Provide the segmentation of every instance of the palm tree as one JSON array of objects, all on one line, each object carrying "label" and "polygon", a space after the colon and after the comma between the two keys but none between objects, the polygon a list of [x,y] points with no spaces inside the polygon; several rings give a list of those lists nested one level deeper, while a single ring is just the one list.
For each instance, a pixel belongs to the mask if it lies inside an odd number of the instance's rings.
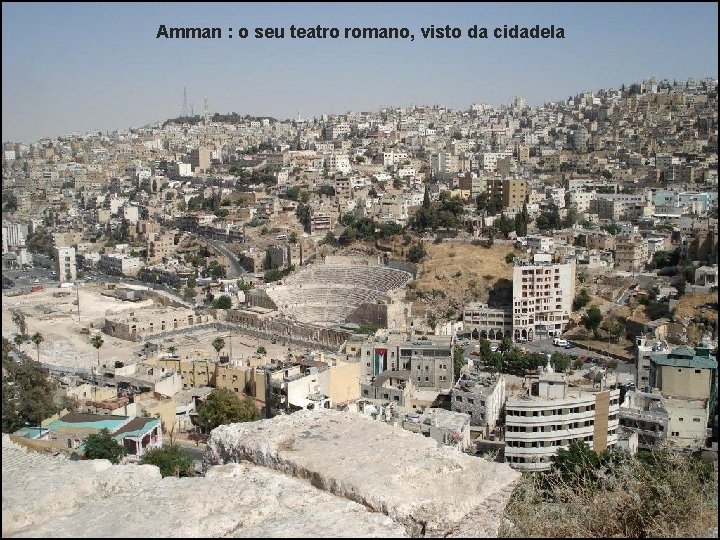
[{"label": "palm tree", "polygon": [[16,346],[20,347],[29,340],[28,336],[24,334],[19,334],[15,336],[13,340],[16,345]]},{"label": "palm tree", "polygon": [[90,341],[93,347],[97,348],[97,355],[98,367],[100,366],[100,362],[99,353],[101,347],[103,346],[104,342],[100,334],[95,334]]},{"label": "palm tree", "polygon": [[12,319],[13,323],[17,326],[20,334],[22,335],[26,334],[27,329],[24,315],[17,311],[12,313]]},{"label": "palm tree", "polygon": [[225,347],[225,343],[224,339],[218,337],[213,340],[212,345],[214,349],[215,349],[217,353],[219,358],[220,351]]},{"label": "palm tree", "polygon": [[38,332],[37,332],[31,336],[30,341],[36,346],[37,352],[37,360],[39,364],[39,352],[40,344],[44,341],[44,337]]},{"label": "palm tree", "polygon": [[174,346],[171,346],[167,348],[167,352],[171,355],[174,356],[177,350],[178,349]]}]

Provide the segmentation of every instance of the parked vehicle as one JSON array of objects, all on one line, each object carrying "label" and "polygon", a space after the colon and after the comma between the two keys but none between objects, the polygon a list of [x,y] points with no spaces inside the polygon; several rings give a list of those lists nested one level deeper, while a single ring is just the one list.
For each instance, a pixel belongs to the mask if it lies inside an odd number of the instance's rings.
[{"label": "parked vehicle", "polygon": [[567,342],[564,346],[565,349],[571,349],[576,347],[571,343]]},{"label": "parked vehicle", "polygon": [[564,347],[569,344],[568,343],[567,340],[560,338],[557,337],[553,339],[553,345],[555,346]]}]

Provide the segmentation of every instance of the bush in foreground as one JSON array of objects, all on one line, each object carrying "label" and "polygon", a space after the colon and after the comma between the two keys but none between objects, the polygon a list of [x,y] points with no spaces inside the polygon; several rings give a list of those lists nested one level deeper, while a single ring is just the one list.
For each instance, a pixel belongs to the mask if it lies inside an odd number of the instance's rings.
[{"label": "bush in foreground", "polygon": [[653,452],[641,452],[632,457],[617,450],[599,454],[578,445],[568,450],[562,463],[556,462],[550,472],[542,474],[524,474],[506,509],[506,520],[500,533],[503,537],[703,537],[718,524],[718,482],[717,469],[703,464],[695,458],[675,455],[667,451]]},{"label": "bush in foreground", "polygon": [[157,466],[160,470],[162,477],[172,476],[179,477],[190,477],[195,475],[194,462],[176,443],[151,450],[144,454],[140,461],[140,464],[148,464]]}]

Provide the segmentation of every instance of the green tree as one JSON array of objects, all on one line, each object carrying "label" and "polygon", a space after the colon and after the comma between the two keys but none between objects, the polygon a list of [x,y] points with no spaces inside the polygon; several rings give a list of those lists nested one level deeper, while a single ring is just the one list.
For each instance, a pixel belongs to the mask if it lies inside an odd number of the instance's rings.
[{"label": "green tree", "polygon": [[510,264],[514,264],[513,263],[516,258],[516,254],[512,252],[511,252],[507,254],[505,258],[506,263]]},{"label": "green tree", "polygon": [[505,214],[502,214],[499,219],[495,220],[494,226],[507,238],[510,232],[514,230],[515,226],[513,221],[508,218]]},{"label": "green tree", "polygon": [[220,337],[216,337],[212,342],[212,346],[216,351],[219,357],[220,352],[225,346],[225,340]]},{"label": "green tree", "polygon": [[193,275],[187,278],[185,290],[184,294],[184,298],[188,301],[194,299],[195,295],[195,288],[197,284],[196,277]]},{"label": "green tree", "polygon": [[288,242],[292,244],[296,244],[298,240],[298,236],[297,232],[293,231],[289,234],[288,238]]},{"label": "green tree", "polygon": [[493,246],[496,233],[496,229],[493,227],[489,227],[486,232],[487,238],[487,246],[488,248]]},{"label": "green tree", "polygon": [[431,205],[428,188],[426,187],[425,187],[423,200],[422,207],[422,208],[426,209],[430,209]]},{"label": "green tree", "polygon": [[518,237],[523,237],[527,235],[527,226],[528,224],[524,217],[523,213],[519,213],[515,215],[514,222],[515,232]]},{"label": "green tree", "polygon": [[325,244],[333,246],[337,244],[337,239],[333,233],[329,231],[326,234],[322,241],[320,242],[321,246]]},{"label": "green tree", "polygon": [[84,453],[86,459],[106,459],[114,464],[118,464],[127,453],[126,449],[113,438],[107,428],[103,428],[96,434],[89,435],[83,443]]},{"label": "green tree", "polygon": [[409,249],[408,254],[408,260],[413,263],[418,263],[425,257],[426,253],[422,243],[416,243]]},{"label": "green tree", "polygon": [[300,193],[300,190],[299,186],[294,186],[287,188],[286,193],[286,194],[289,199],[297,201]]},{"label": "green tree", "polygon": [[209,272],[211,277],[216,280],[225,278],[226,274],[226,268],[216,261],[213,260],[208,267]]},{"label": "green tree", "polygon": [[591,298],[586,289],[583,288],[573,301],[572,306],[572,311],[577,311],[581,309],[587,305],[591,300]]},{"label": "green tree", "polygon": [[14,311],[12,314],[12,319],[13,323],[18,327],[19,334],[24,335],[27,333],[27,326],[26,322],[25,317],[22,313],[18,311]]},{"label": "green tree", "polygon": [[356,333],[370,335],[375,333],[381,327],[374,323],[365,323],[361,325]]},{"label": "green tree", "polygon": [[98,368],[100,365],[100,348],[104,345],[104,341],[100,334],[96,334],[91,338],[90,342],[93,347],[96,348],[97,352],[97,358]]},{"label": "green tree", "polygon": [[245,422],[257,420],[259,417],[259,413],[252,398],[246,397],[241,400],[237,395],[226,389],[214,389],[200,406],[198,412],[198,422],[208,433],[219,426],[239,422]]},{"label": "green tree", "polygon": [[16,197],[13,193],[9,192],[4,192],[2,195],[3,208],[3,212],[7,212],[12,213],[16,211],[18,206]]},{"label": "green tree", "polygon": [[257,354],[262,356],[267,354],[267,351],[264,346],[261,346],[257,348],[256,353]]},{"label": "green tree", "polygon": [[253,288],[251,284],[250,283],[246,283],[241,279],[236,282],[238,288],[242,291],[247,291],[252,289]]},{"label": "green tree", "polygon": [[33,344],[35,345],[37,352],[37,358],[38,364],[40,361],[39,353],[40,345],[44,340],[44,337],[38,332],[37,332],[32,335],[30,339]]},{"label": "green tree", "polygon": [[217,309],[230,309],[232,306],[232,302],[231,298],[227,295],[222,295],[218,298],[213,301],[213,307]]},{"label": "green tree", "polygon": [[571,205],[567,210],[566,218],[562,222],[562,226],[566,228],[572,227],[574,225],[578,222],[578,213],[575,205]]},{"label": "green tree", "polygon": [[282,275],[279,269],[268,269],[264,274],[264,282],[267,283],[277,281],[282,278]]},{"label": "green tree", "polygon": [[20,347],[25,343],[29,342],[30,338],[25,334],[17,334],[13,339],[14,342],[16,346]]},{"label": "green tree", "polygon": [[592,331],[595,339],[599,339],[599,332],[598,334],[599,327],[603,319],[602,313],[597,306],[593,306],[581,317],[581,322],[587,329]]},{"label": "green tree", "polygon": [[614,317],[608,317],[603,320],[600,329],[608,334],[614,343],[616,343],[626,335],[626,328],[624,320]]},{"label": "green tree", "polygon": [[2,358],[2,433],[11,433],[27,425],[34,426],[39,426],[43,420],[58,412],[62,408],[52,400],[57,388],[55,382],[48,377],[48,373],[35,363],[29,362],[16,363],[9,358],[10,342],[3,337]]},{"label": "green tree", "polygon": [[190,456],[176,444],[172,444],[150,450],[144,454],[140,461],[141,465],[147,464],[157,466],[160,470],[162,477],[174,476],[175,477],[191,477],[195,475],[194,462]]},{"label": "green tree", "polygon": [[620,226],[614,223],[610,223],[612,224],[604,225],[600,229],[607,231],[609,234],[614,236],[618,234],[621,230]]},{"label": "green tree", "polygon": [[509,352],[513,348],[513,344],[512,340],[508,337],[504,337],[501,341],[499,348],[498,348],[500,352],[505,353]]},{"label": "green tree", "polygon": [[303,225],[304,231],[309,233],[311,228],[311,212],[310,207],[306,204],[299,204],[296,209],[296,216],[299,221]]},{"label": "green tree", "polygon": [[550,361],[553,367],[557,372],[561,373],[566,372],[570,365],[570,360],[568,356],[558,352],[552,354]]},{"label": "green tree", "polygon": [[464,355],[464,351],[461,346],[455,345],[453,349],[453,372],[454,380],[458,380],[459,378],[462,367],[465,365]]}]

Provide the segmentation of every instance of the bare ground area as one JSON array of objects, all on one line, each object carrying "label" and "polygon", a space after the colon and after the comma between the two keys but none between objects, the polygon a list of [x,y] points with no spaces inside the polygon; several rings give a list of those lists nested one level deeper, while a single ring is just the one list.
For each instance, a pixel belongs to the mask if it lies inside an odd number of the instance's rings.
[{"label": "bare ground area", "polygon": [[459,314],[465,304],[473,301],[494,303],[511,300],[512,279],[512,264],[504,260],[509,253],[519,254],[509,245],[498,245],[488,248],[467,243],[448,242],[439,244],[425,244],[427,254],[420,265],[417,279],[409,285],[410,293],[408,298],[415,300],[413,307],[415,313],[419,314],[426,311],[437,316],[453,316]]},{"label": "bare ground area", "polygon": [[[12,311],[21,311],[25,316],[28,334],[39,332],[44,339],[40,346],[40,362],[67,367],[88,368],[97,364],[97,351],[90,343],[90,334],[81,333],[81,329],[101,328],[106,314],[113,313],[121,313],[153,306],[153,302],[149,300],[132,303],[101,295],[99,288],[87,286],[80,289],[80,323],[78,319],[75,289],[47,288],[41,291],[23,295],[2,297],[2,331],[4,336],[17,333],[17,328],[12,321]],[[117,360],[127,361],[128,358],[137,358],[140,344],[111,337],[103,334],[105,342],[101,350],[101,357],[103,361],[113,362]],[[35,358],[36,350],[33,344],[24,344],[23,349]]]}]

